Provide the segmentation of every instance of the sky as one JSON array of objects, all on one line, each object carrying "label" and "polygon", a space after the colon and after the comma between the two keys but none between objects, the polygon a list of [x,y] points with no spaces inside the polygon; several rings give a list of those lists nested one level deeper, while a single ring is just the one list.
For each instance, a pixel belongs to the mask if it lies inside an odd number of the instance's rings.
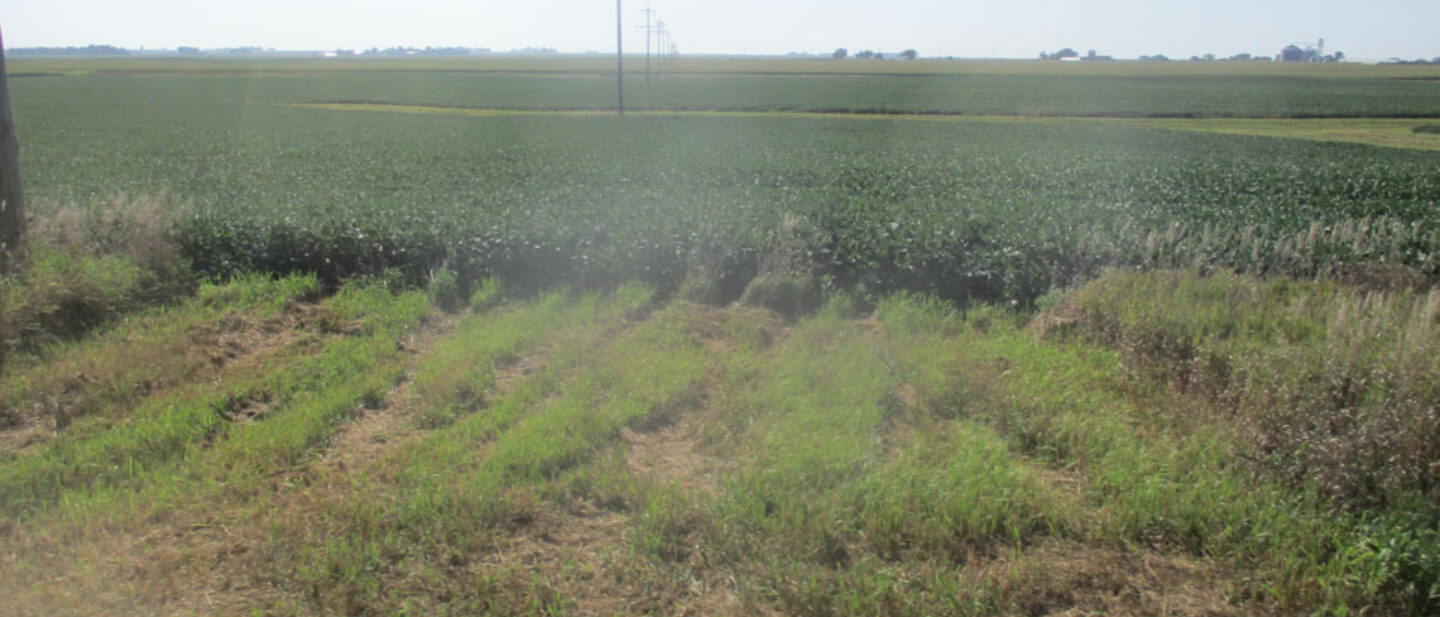
[{"label": "sky", "polygon": [[[1209,53],[1224,57],[1240,53],[1272,55],[1285,45],[1326,39],[1326,51],[1343,51],[1351,60],[1440,57],[1440,0],[1298,1],[1232,0],[1011,0],[648,0],[681,53],[751,54],[828,53],[839,47],[894,52],[914,48],[923,56],[1030,58],[1066,47],[1124,58],[1157,54],[1182,58]],[[616,3],[605,0],[6,0],[0,6],[0,24],[7,47],[113,45],[129,48],[220,47],[256,46],[286,50],[355,49],[397,46],[483,46],[498,51],[530,47],[551,47],[563,52],[614,51]],[[645,37],[640,29],[647,0],[622,0],[627,52],[644,53]]]}]

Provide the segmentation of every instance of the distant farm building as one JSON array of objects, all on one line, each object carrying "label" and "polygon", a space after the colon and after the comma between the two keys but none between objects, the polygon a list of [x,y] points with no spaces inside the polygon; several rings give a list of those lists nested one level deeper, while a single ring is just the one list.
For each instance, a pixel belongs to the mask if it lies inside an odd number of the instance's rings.
[{"label": "distant farm building", "polygon": [[1298,43],[1289,45],[1282,49],[1277,56],[1277,60],[1284,62],[1330,63],[1342,61],[1345,57],[1342,51],[1329,55],[1324,54],[1325,41],[1322,37],[1315,45],[1306,44],[1303,48]]}]

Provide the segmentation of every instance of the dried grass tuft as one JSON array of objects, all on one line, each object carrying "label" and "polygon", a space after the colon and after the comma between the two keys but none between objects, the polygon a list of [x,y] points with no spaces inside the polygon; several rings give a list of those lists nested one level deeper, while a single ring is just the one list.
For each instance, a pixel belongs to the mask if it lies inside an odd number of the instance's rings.
[{"label": "dried grass tuft", "polygon": [[174,223],[185,209],[169,204],[165,197],[118,198],[93,208],[67,206],[54,209],[30,223],[26,257],[0,280],[0,365],[14,351],[35,351],[47,344],[80,336],[135,307],[168,301],[192,291],[194,279],[180,256],[174,234]]}]

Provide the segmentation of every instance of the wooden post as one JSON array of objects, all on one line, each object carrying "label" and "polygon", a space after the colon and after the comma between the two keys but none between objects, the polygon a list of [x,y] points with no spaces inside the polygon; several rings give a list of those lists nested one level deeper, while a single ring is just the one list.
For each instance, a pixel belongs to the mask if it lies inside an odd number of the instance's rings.
[{"label": "wooden post", "polygon": [[26,222],[19,161],[19,146],[11,112],[4,57],[3,35],[0,35],[0,267],[8,269],[20,252],[25,232]]},{"label": "wooden post", "polygon": [[624,112],[623,64],[623,44],[621,8],[621,0],[616,0],[617,16],[617,78],[618,100],[618,113],[623,116]]}]

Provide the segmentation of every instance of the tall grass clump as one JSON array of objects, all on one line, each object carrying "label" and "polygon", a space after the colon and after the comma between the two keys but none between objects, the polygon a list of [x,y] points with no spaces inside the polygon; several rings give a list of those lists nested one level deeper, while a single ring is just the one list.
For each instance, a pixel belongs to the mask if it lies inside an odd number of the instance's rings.
[{"label": "tall grass clump", "polygon": [[[921,376],[944,369],[970,398],[963,416],[992,426],[1018,449],[1083,477],[1084,503],[1099,514],[1076,529],[1080,536],[1124,546],[1148,546],[1206,556],[1245,573],[1241,593],[1282,611],[1341,615],[1365,605],[1428,615],[1434,606],[1437,576],[1429,555],[1437,551],[1434,512],[1415,505],[1343,509],[1309,482],[1292,482],[1239,463],[1253,452],[1231,415],[1206,414],[1181,387],[1154,387],[1153,367],[1133,365],[1126,351],[1086,343],[1075,321],[1040,321],[1028,331],[1014,313],[987,308],[960,319],[947,309],[933,310],[902,297],[883,302],[880,317],[888,335],[898,342],[895,366],[902,375]],[[937,354],[922,347],[910,349],[907,341],[932,337],[932,327],[958,324],[964,327],[945,338],[946,351]],[[1141,299],[1134,311],[1148,316],[1156,313]],[[935,395],[917,387],[922,398]]]},{"label": "tall grass clump", "polygon": [[136,307],[173,300],[193,290],[194,280],[178,251],[173,230],[174,209],[161,198],[116,199],[92,208],[60,207],[37,218],[31,225],[23,258],[0,278],[0,364],[15,351],[33,352],[48,344],[77,337]]},{"label": "tall grass clump", "polygon": [[47,247],[32,247],[20,271],[0,279],[0,362],[15,351],[37,351],[45,345],[76,337],[114,318],[131,306],[144,274],[134,263],[116,256],[75,256]]},{"label": "tall grass clump", "polygon": [[1075,293],[1054,315],[1086,338],[1120,350],[1122,360],[1135,376],[1207,398],[1219,417],[1240,419],[1248,430],[1254,458],[1297,482],[1314,480],[1318,488],[1343,503],[1364,506],[1403,503],[1410,493],[1430,499],[1440,496],[1440,292],[1364,291],[1343,285],[1279,279],[1265,280],[1223,273],[1206,276],[1184,271],[1143,274],[1112,272]]},{"label": "tall grass clump", "polygon": [[[1368,573],[1362,594],[1396,600],[1414,614],[1427,614],[1440,603],[1440,523],[1440,439],[1440,292],[1367,291],[1335,283],[1256,278],[1222,273],[1209,276],[1185,272],[1111,273],[1077,291],[1041,322],[1051,334],[1061,332],[1112,348],[1132,384],[1167,391],[1198,404],[1174,406],[1175,413],[1205,414],[1198,424],[1226,428],[1235,459],[1273,477],[1298,495],[1317,494],[1332,511],[1337,530],[1334,543]],[[1167,417],[1164,411],[1157,413],[1165,423],[1196,424],[1196,418]]]},{"label": "tall grass clump", "polygon": [[821,292],[816,265],[811,257],[819,235],[801,218],[786,212],[779,227],[768,234],[756,275],[746,287],[739,300],[743,304],[765,307],[791,319],[813,312],[820,306]]},{"label": "tall grass clump", "polygon": [[91,207],[65,206],[57,208],[37,219],[30,230],[32,240],[45,243],[68,252],[92,255],[117,255],[125,257],[147,271],[159,274],[172,274],[182,263],[176,236],[176,221],[183,217],[186,207],[172,203],[167,196],[128,197],[122,195]]}]

